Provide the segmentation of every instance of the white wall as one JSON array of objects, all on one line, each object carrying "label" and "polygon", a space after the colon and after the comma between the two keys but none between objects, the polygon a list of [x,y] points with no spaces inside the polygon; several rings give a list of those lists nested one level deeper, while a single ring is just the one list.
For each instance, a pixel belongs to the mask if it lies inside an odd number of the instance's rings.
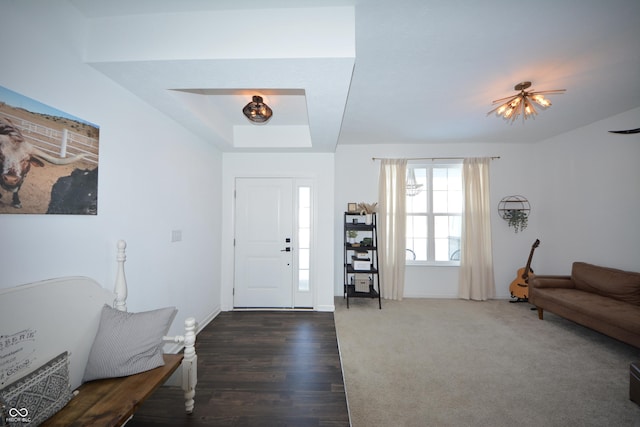
[{"label": "white wall", "polygon": [[[530,144],[479,144],[400,144],[339,146],[336,155],[336,192],[335,235],[336,245],[335,264],[340,267],[336,273],[336,295],[342,295],[342,213],[346,208],[348,202],[371,202],[378,201],[377,191],[380,161],[372,161],[372,157],[393,158],[438,157],[482,157],[501,156],[491,162],[491,205],[495,207],[492,217],[494,259],[497,296],[501,298],[509,298],[508,286],[515,277],[516,270],[525,264],[531,245],[536,238],[536,215],[532,215],[527,229],[515,234],[497,214],[497,205],[502,197],[517,194],[523,195],[530,200],[535,211],[536,199],[535,184],[529,179],[523,159],[529,158],[535,147]],[[442,267],[408,266],[406,270],[405,285],[405,297],[416,297],[457,298],[458,267]]]},{"label": "white wall", "polygon": [[[201,322],[220,310],[232,308],[231,236],[233,212],[232,185],[234,176],[314,176],[319,184],[319,265],[317,309],[332,309],[334,295],[342,295],[342,214],[348,202],[377,202],[378,163],[370,157],[502,156],[491,167],[492,205],[495,211],[501,197],[520,193],[530,200],[532,208],[528,229],[516,235],[496,213],[492,216],[495,272],[498,297],[508,298],[508,286],[526,260],[533,240],[542,240],[532,263],[537,273],[567,273],[573,259],[640,271],[640,228],[634,224],[640,208],[638,161],[640,157],[640,135],[609,135],[606,130],[636,127],[640,110],[634,110],[537,144],[435,144],[423,145],[339,146],[335,155],[225,154],[222,176],[223,155],[83,62],[85,19],[65,1],[53,0],[46,2],[3,2],[0,17],[0,39],[10,41],[0,76],[1,85],[99,125],[101,129],[99,212],[97,216],[0,215],[0,230],[3,246],[0,262],[0,287],[9,287],[37,280],[69,275],[88,275],[109,288],[115,279],[116,240],[124,237],[128,242],[129,309],[135,311],[173,304],[179,307],[178,319],[193,315]],[[406,296],[456,297],[457,268],[411,267],[407,271]],[[181,228],[184,241],[170,244],[170,231]]]},{"label": "white wall", "polygon": [[[509,284],[514,280],[517,269],[525,265],[534,241],[538,238],[542,241],[534,255],[532,267],[537,274],[569,274],[572,261],[579,260],[640,272],[640,228],[635,224],[640,210],[640,167],[640,135],[611,135],[606,130],[633,128],[637,125],[640,109],[631,111],[545,141],[533,144],[497,144],[489,143],[467,144],[434,144],[340,145],[336,153],[335,228],[335,295],[342,295],[342,213],[349,202],[377,202],[378,175],[380,163],[371,157],[407,158],[418,157],[470,157],[501,156],[491,162],[492,238],[497,298],[509,298]],[[407,266],[405,281],[405,297],[457,298],[458,267],[429,267]],[[515,233],[497,213],[498,201],[509,195],[524,195],[532,205],[528,227],[522,232]]]},{"label": "white wall", "polygon": [[[128,242],[126,270],[129,287],[128,307],[131,312],[173,305],[180,309],[171,333],[180,332],[184,318],[194,315],[201,324],[220,310],[220,234],[221,154],[216,150],[108,79],[83,62],[84,18],[65,1],[41,2],[3,2],[0,17],[0,39],[9,41],[0,79],[1,85],[100,126],[99,200],[97,216],[1,215],[2,256],[0,260],[0,287],[10,287],[34,281],[69,275],[90,276],[109,289],[114,285],[116,267],[116,241],[122,238]],[[169,237],[174,229],[182,230],[183,241],[171,244]]]},{"label": "white wall", "polygon": [[640,227],[637,222],[640,215],[640,134],[625,135],[611,134],[609,130],[629,129],[639,127],[640,107],[627,112],[537,144],[536,160],[530,172],[541,193],[539,223],[541,246],[535,253],[540,267],[538,273],[569,274],[572,261],[583,261],[627,270],[640,271]]},{"label": "white wall", "polygon": [[236,153],[224,153],[223,158],[222,221],[222,310],[231,310],[233,306],[234,250],[233,244],[234,232],[234,199],[235,177],[276,177],[311,178],[314,182],[314,235],[316,239],[314,246],[316,253],[312,260],[312,283],[315,287],[315,296],[314,309],[321,311],[334,311],[333,289],[334,271],[333,254],[334,248],[333,217],[331,213],[335,211],[333,202],[334,182],[334,154]]}]

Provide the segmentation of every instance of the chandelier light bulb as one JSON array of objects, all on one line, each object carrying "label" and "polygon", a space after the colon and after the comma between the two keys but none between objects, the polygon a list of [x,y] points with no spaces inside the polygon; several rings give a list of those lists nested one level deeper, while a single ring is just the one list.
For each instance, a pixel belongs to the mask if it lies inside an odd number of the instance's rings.
[{"label": "chandelier light bulb", "polygon": [[514,108],[510,107],[504,113],[504,117],[508,119],[509,118],[510,118],[515,110]]},{"label": "chandelier light bulb", "polygon": [[535,102],[542,107],[545,108],[549,107],[551,104],[543,95],[537,94],[531,97],[534,102]]}]

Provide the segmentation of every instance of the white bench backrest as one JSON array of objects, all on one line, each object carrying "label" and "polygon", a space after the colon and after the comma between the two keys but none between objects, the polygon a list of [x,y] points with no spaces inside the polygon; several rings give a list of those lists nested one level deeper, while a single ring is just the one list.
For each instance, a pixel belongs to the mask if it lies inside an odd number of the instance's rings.
[{"label": "white bench backrest", "polygon": [[101,287],[98,283],[88,277],[64,277],[0,290],[0,389],[29,373],[52,358],[65,351],[70,352],[70,376],[71,388],[75,389],[80,385],[89,354],[99,323],[101,311],[104,304],[113,305],[115,294]]}]

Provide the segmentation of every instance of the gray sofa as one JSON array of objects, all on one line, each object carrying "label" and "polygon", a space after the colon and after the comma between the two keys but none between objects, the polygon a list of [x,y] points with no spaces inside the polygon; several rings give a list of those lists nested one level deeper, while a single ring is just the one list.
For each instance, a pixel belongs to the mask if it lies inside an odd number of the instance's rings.
[{"label": "gray sofa", "polygon": [[540,320],[542,320],[544,309],[548,311],[636,347],[640,348],[640,273],[626,271],[579,262],[574,262],[570,276],[532,276],[529,281],[529,302],[536,306]]}]

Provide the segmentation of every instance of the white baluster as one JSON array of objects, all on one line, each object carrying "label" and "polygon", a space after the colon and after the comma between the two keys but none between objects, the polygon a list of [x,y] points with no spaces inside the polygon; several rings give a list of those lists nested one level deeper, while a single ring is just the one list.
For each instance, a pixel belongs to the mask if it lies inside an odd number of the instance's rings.
[{"label": "white baluster", "polygon": [[126,260],[125,248],[126,250],[126,242],[123,240],[119,240],[117,244],[118,249],[117,256],[117,272],[114,290],[116,297],[114,301],[114,308],[121,311],[127,311],[126,301],[127,297],[127,285],[124,270],[124,263]]},{"label": "white baluster", "polygon": [[188,413],[192,413],[195,403],[194,399],[195,393],[195,389],[197,382],[197,355],[195,351],[195,347],[196,333],[195,335],[196,323],[195,318],[192,317],[185,319],[184,356],[182,364],[183,378],[183,383],[182,387],[184,392],[186,412]]}]

